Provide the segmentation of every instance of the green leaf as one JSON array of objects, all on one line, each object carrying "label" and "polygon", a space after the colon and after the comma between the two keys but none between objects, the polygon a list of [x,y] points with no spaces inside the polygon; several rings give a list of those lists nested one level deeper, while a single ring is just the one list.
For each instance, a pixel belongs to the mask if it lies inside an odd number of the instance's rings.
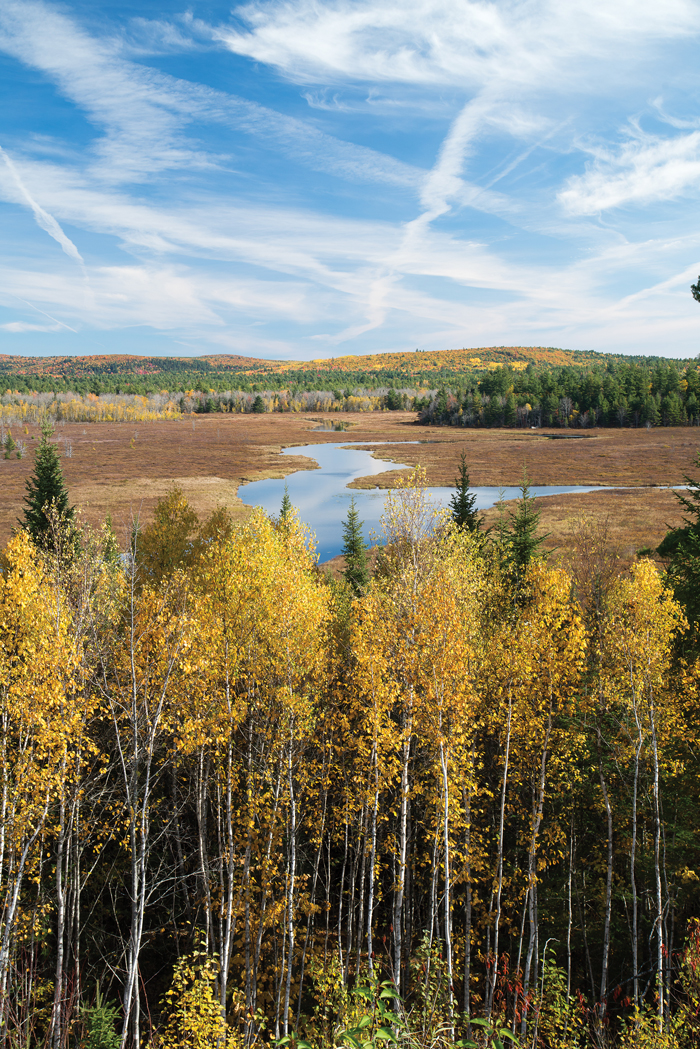
[{"label": "green leaf", "polygon": [[368,1015],[364,1015],[360,1020],[358,1024],[356,1029],[359,1031],[372,1024],[372,1017]]},{"label": "green leaf", "polygon": [[484,1019],[472,1019],[469,1021],[471,1025],[475,1025],[480,1026],[487,1028],[492,1028],[490,1022]]},{"label": "green leaf", "polygon": [[284,1046],[290,1042],[290,1036],[282,1036],[274,1043],[278,1046]]},{"label": "green leaf", "polygon": [[467,1040],[461,1040],[455,1043],[456,1049],[478,1049],[477,1043]]},{"label": "green leaf", "polygon": [[312,1049],[311,1044],[306,1041],[300,1039],[295,1042],[296,1049]]},{"label": "green leaf", "polygon": [[494,1037],[493,1042],[495,1049],[504,1049],[503,1044],[498,1038]]},{"label": "green leaf", "polygon": [[361,997],[369,1000],[373,1000],[374,996],[372,989],[367,987],[357,987],[353,990],[355,994]]},{"label": "green leaf", "polygon": [[396,999],[402,1001],[401,997],[395,989],[392,990],[388,988],[386,988],[381,991],[379,995],[379,999]]},{"label": "green leaf", "polygon": [[500,1038],[506,1038],[514,1043],[518,1044],[518,1038],[509,1031],[505,1029],[501,1029],[499,1032]]},{"label": "green leaf", "polygon": [[385,1027],[380,1027],[377,1031],[375,1035],[375,1039],[380,1039],[395,1042],[396,1044],[397,1040],[390,1028]]},{"label": "green leaf", "polygon": [[353,1036],[349,1031],[343,1031],[338,1036],[338,1041],[346,1041],[350,1043],[355,1049],[360,1049],[360,1044]]}]

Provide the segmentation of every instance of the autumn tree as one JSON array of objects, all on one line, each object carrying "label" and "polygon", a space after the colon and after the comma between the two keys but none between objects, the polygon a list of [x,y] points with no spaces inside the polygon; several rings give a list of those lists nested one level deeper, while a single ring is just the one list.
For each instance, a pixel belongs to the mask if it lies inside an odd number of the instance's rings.
[{"label": "autumn tree", "polygon": [[142,529],[137,522],[132,539],[132,554],[136,567],[136,575],[139,585],[157,585],[171,576],[177,569],[186,567],[191,557],[194,539],[199,522],[198,516],[186,499],[181,488],[175,485],[156,503],[152,522]]},{"label": "autumn tree", "polygon": [[35,922],[23,908],[23,887],[26,881],[40,877],[41,855],[47,828],[65,796],[66,783],[75,777],[83,725],[83,700],[79,686],[80,645],[71,644],[70,621],[62,604],[58,603],[27,533],[20,533],[9,542],[5,555],[6,566],[0,582],[0,896],[2,903],[0,926],[0,1016],[3,1032],[7,1030],[8,1008],[13,995],[9,983],[17,925]]}]

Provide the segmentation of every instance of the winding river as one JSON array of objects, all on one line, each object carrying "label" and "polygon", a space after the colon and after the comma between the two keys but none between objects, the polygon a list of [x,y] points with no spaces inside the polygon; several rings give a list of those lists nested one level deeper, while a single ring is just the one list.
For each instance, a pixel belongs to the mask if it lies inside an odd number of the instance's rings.
[{"label": "winding river", "polygon": [[[268,479],[241,485],[238,490],[239,497],[248,505],[262,507],[267,514],[279,514],[286,483],[292,504],[298,509],[300,517],[315,533],[319,560],[324,562],[338,555],[342,547],[342,524],[353,496],[364,527],[365,540],[370,541],[370,532],[378,533],[387,493],[385,489],[359,490],[346,488],[348,484],[358,478],[411,467],[406,464],[376,460],[366,448],[370,442],[358,442],[363,448],[355,448],[351,442],[343,445],[327,443],[284,449],[282,454],[307,456],[318,463],[320,469],[296,471],[284,479]],[[532,486],[531,491],[534,496],[593,491],[600,490],[595,486]],[[474,487],[473,491],[477,498],[476,506],[483,510],[496,504],[500,495],[498,487]],[[432,487],[427,489],[437,506],[446,506],[455,490],[447,487]],[[515,486],[502,489],[505,500],[518,498],[521,490]],[[418,442],[393,442],[395,446]]]}]

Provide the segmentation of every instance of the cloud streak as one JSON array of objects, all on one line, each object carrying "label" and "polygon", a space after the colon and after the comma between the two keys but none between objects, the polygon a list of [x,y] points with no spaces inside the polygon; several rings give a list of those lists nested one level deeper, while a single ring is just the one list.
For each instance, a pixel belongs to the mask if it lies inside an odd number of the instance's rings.
[{"label": "cloud streak", "polygon": [[84,271],[84,261],[77,248],[64,232],[54,217],[38,204],[32,196],[23,182],[15,165],[4,149],[0,146],[0,157],[2,157],[23,202],[31,209],[38,226],[42,229],[60,245],[65,254],[79,263]]}]

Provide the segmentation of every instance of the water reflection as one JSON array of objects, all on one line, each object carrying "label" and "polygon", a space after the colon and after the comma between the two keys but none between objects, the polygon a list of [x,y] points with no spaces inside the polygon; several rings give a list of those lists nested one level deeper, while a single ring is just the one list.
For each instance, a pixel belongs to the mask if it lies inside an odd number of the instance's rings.
[{"label": "water reflection", "polygon": [[[316,535],[319,560],[324,561],[340,554],[342,545],[342,523],[347,514],[350,500],[354,496],[364,527],[365,538],[369,543],[371,531],[378,532],[387,492],[383,490],[356,490],[345,487],[354,479],[407,468],[407,464],[381,461],[373,458],[366,447],[370,442],[356,442],[363,445],[362,449],[350,445],[323,444],[285,449],[282,454],[307,456],[319,463],[319,469],[298,471],[283,479],[269,479],[241,485],[238,490],[239,497],[248,505],[261,506],[267,514],[279,514],[286,482],[292,504],[298,509],[301,518]],[[537,496],[575,492],[594,492],[598,487],[570,486],[532,486],[531,493]],[[474,487],[477,508],[483,510],[495,505],[499,497],[499,489],[495,487]],[[447,506],[454,489],[446,487],[432,487],[427,489],[436,505]],[[509,487],[503,490],[505,499],[517,498],[521,491],[516,487]],[[394,442],[394,444],[411,444],[419,442]]]}]

